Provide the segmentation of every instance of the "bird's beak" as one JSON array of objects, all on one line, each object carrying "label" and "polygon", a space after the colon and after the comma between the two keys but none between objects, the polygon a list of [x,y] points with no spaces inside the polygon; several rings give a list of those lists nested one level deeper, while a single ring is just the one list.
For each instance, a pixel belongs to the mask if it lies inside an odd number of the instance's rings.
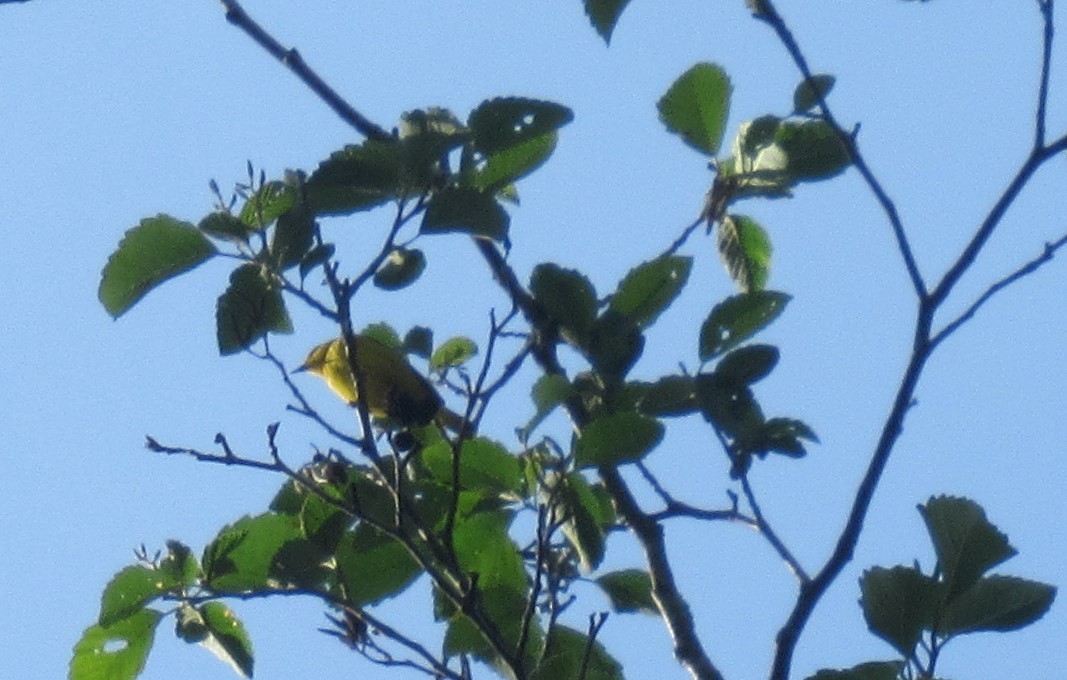
[{"label": "bird's beak", "polygon": [[289,373],[291,374],[295,374],[305,372],[308,370],[306,364],[303,364],[298,367],[294,369]]}]

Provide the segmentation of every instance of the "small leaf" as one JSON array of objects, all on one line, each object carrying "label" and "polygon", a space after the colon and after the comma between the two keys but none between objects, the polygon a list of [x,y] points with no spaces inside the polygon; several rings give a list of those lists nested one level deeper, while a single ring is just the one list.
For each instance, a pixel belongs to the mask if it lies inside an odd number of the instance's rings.
[{"label": "small leaf", "polygon": [[801,441],[803,439],[814,442],[818,442],[818,438],[810,427],[801,421],[787,418],[771,418],[765,423],[759,439],[759,447],[767,451],[772,451],[796,458],[806,456],[806,450]]},{"label": "small leaf", "polygon": [[430,360],[430,368],[436,372],[448,368],[461,366],[478,353],[478,347],[474,342],[466,337],[459,336],[451,338],[435,350]]},{"label": "small leaf", "polygon": [[535,414],[526,425],[517,430],[521,441],[525,441],[537,426],[558,406],[568,399],[573,393],[572,385],[564,376],[557,374],[547,374],[540,377],[531,389],[531,396],[536,409]]},{"label": "small leaf", "polygon": [[714,307],[702,326],[700,334],[699,353],[701,361],[706,361],[737,346],[771,323],[784,311],[786,304],[792,299],[789,295],[779,292],[762,290],[738,295],[728,298]]},{"label": "small leaf", "polygon": [[273,285],[261,267],[254,264],[246,264],[239,267],[231,274],[229,287],[218,300],[216,310],[217,338],[220,354],[226,355],[235,353],[247,348],[268,333],[291,333],[293,328],[282,298],[280,290]]},{"label": "small leaf", "polygon": [[287,542],[301,538],[300,527],[296,518],[285,514],[268,513],[252,517],[246,517],[233,524],[223,528],[212,542],[205,548],[203,560],[206,583],[215,591],[221,593],[229,592],[240,593],[266,587],[272,579],[276,554]]},{"label": "small leaf", "polygon": [[587,277],[576,270],[563,268],[551,263],[536,265],[531,275],[530,290],[536,300],[552,320],[559,324],[563,333],[580,346],[586,343],[592,326],[596,319],[597,303],[595,290]]},{"label": "small leaf", "polygon": [[104,590],[98,623],[105,628],[143,609],[145,604],[179,584],[159,571],[142,566],[130,566],[123,569],[115,575]]},{"label": "small leaf", "polygon": [[793,98],[795,114],[804,114],[816,106],[821,98],[825,98],[834,85],[836,80],[834,76],[827,74],[814,74],[811,78],[803,81],[795,89]]},{"label": "small leaf", "polygon": [[653,418],[634,412],[621,412],[596,418],[582,429],[575,445],[575,457],[578,467],[601,466],[615,466],[639,460],[656,447],[663,438],[664,430],[663,425]]},{"label": "small leaf", "polygon": [[216,249],[202,233],[189,223],[162,214],[155,217],[142,220],[140,224],[127,232],[103,269],[98,295],[101,302],[111,316],[117,318],[128,310],[152,289],[167,280],[194,268],[216,254]]},{"label": "small leaf", "polygon": [[786,170],[795,181],[811,181],[825,179],[843,172],[851,162],[849,152],[831,125],[823,120],[811,120],[800,123],[784,122],[777,130],[775,136],[775,146],[783,152],[787,159]]},{"label": "small leaf", "polygon": [[605,544],[604,525],[601,521],[599,503],[589,484],[579,472],[572,472],[566,476],[560,500],[564,507],[564,514],[568,519],[563,528],[563,532],[577,553],[581,570],[588,574],[599,566],[605,555]]},{"label": "small leaf", "polygon": [[432,353],[433,343],[433,333],[431,329],[421,326],[414,326],[406,334],[403,341],[402,348],[405,353],[416,355],[425,359],[429,359]]},{"label": "small leaf", "polygon": [[425,257],[421,250],[396,247],[389,254],[386,259],[376,271],[373,278],[374,285],[384,290],[399,290],[415,282],[424,270],[426,265]]},{"label": "small leaf", "polygon": [[1049,610],[1057,592],[1056,588],[1047,584],[1008,576],[995,575],[981,578],[949,603],[939,621],[937,634],[947,636],[984,631],[1004,632],[1020,629],[1037,621]]},{"label": "small leaf", "polygon": [[253,672],[253,653],[250,639],[243,625],[230,608],[220,602],[207,602],[200,609],[205,624],[210,635],[199,643],[242,676],[251,679]]},{"label": "small leaf", "polygon": [[699,63],[691,68],[674,82],[667,92],[657,103],[661,119],[670,131],[681,136],[688,145],[713,157],[717,153],[721,143],[730,102],[731,86],[727,74],[720,66],[708,63]]},{"label": "small leaf", "polygon": [[623,278],[611,300],[610,309],[630,317],[641,329],[650,326],[675,299],[687,281],[692,265],[692,257],[664,256],[644,263],[634,268]]},{"label": "small leaf", "polygon": [[472,111],[468,119],[468,125],[473,134],[473,144],[476,149],[487,156],[491,156],[554,132],[572,120],[574,114],[569,108],[552,102],[518,97],[508,97],[484,101]]},{"label": "small leaf", "polygon": [[154,639],[155,629],[162,615],[159,611],[143,609],[106,627],[95,625],[85,630],[81,638],[75,646],[69,674],[70,680],[134,680],[143,670]]},{"label": "small leaf", "polygon": [[868,662],[843,670],[834,670],[824,669],[809,677],[805,680],[897,680],[904,667],[903,661],[883,661],[881,662]]},{"label": "small leaf", "polygon": [[778,362],[779,352],[777,348],[769,345],[756,344],[734,350],[723,357],[715,370],[715,374],[724,381],[744,385],[751,384],[760,380],[770,373]]},{"label": "small leaf", "polygon": [[946,600],[951,601],[953,597],[971,586],[988,570],[1017,554],[1016,550],[1009,544],[1007,536],[990,523],[980,505],[968,499],[946,496],[938,496],[930,499],[926,504],[919,507],[934,545],[942,578],[946,585]]},{"label": "small leaf", "polygon": [[300,279],[304,279],[312,270],[328,261],[333,255],[335,251],[335,246],[331,243],[327,243],[315,247],[305,254],[301,260],[299,267]]},{"label": "small leaf", "polygon": [[543,165],[555,150],[558,136],[556,131],[537,136],[491,155],[486,160],[485,165],[470,178],[470,185],[477,189],[494,194],[531,173]]},{"label": "small leaf", "polygon": [[637,405],[640,412],[656,417],[668,417],[688,415],[699,409],[695,396],[695,380],[692,376],[684,375],[664,376],[652,384],[642,385],[645,389],[644,393],[640,398]]},{"label": "small leaf", "polygon": [[[496,494],[506,493],[517,494],[521,486],[521,476],[518,459],[498,443],[485,438],[478,438],[464,440],[460,453],[460,477],[461,489]],[[452,488],[453,466],[453,447],[448,441],[441,441],[424,449],[421,454],[423,462],[438,481],[447,487]]]},{"label": "small leaf", "polygon": [[506,241],[510,221],[510,217],[491,194],[468,188],[449,188],[436,193],[430,201],[423,216],[420,232],[426,234],[461,232],[484,237],[499,241]]},{"label": "small leaf", "polygon": [[771,243],[765,230],[755,221],[745,216],[737,215],[729,215],[720,221],[717,227],[717,244],[720,255],[729,274],[743,292],[755,292],[763,289],[769,276],[771,256]]},{"label": "small leaf", "polygon": [[251,230],[236,216],[229,212],[222,210],[217,210],[201,220],[198,226],[200,230],[209,236],[223,240],[246,242]]},{"label": "small leaf", "polygon": [[314,215],[302,199],[279,216],[273,232],[269,251],[274,264],[278,269],[283,271],[301,263],[312,247],[315,230],[315,222]]},{"label": "small leaf", "polygon": [[889,643],[906,658],[910,658],[924,628],[929,628],[932,623],[932,614],[936,606],[937,586],[935,581],[913,568],[899,566],[889,569],[877,567],[867,570],[860,579],[862,595],[861,604],[869,629],[876,635]]},{"label": "small leaf", "polygon": [[751,391],[745,384],[722,378],[718,373],[697,375],[696,380],[696,392],[702,415],[732,439],[743,442],[757,442],[765,422],[763,412]]},{"label": "small leaf", "polygon": [[605,41],[609,45],[613,32],[620,17],[630,0],[584,0],[585,11],[596,31]]},{"label": "small leaf", "polygon": [[160,563],[159,570],[167,581],[186,587],[193,585],[200,578],[201,571],[199,563],[189,547],[175,540],[168,540],[166,543],[168,550],[167,554]]},{"label": "small leaf", "polygon": [[251,229],[257,230],[266,228],[296,203],[297,193],[294,187],[279,181],[272,181],[261,186],[253,195],[248,198],[239,215],[240,220]]},{"label": "small leaf", "polygon": [[359,331],[359,334],[368,336],[376,340],[380,343],[392,349],[400,351],[403,347],[403,343],[396,330],[386,322],[379,322],[366,325],[363,329]]},{"label": "small leaf", "polygon": [[658,615],[659,611],[652,597],[652,590],[651,578],[646,571],[638,569],[629,569],[608,573],[596,579],[596,583],[601,587],[611,600],[613,609],[617,612],[623,613],[642,612]]}]

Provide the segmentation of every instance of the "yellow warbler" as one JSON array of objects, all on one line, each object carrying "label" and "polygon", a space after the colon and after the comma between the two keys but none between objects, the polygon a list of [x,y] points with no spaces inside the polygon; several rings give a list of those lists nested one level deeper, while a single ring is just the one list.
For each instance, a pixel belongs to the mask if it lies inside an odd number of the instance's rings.
[{"label": "yellow warbler", "polygon": [[411,366],[401,353],[369,336],[357,334],[354,338],[356,367],[359,373],[359,384],[366,396],[365,400],[361,399],[351,368],[347,344],[342,337],[324,342],[314,347],[297,371],[306,371],[322,378],[334,393],[354,407],[362,400],[370,415],[399,422],[403,426],[426,425],[433,421],[456,432],[463,430],[463,417],[444,407],[442,398],[428,380]]}]

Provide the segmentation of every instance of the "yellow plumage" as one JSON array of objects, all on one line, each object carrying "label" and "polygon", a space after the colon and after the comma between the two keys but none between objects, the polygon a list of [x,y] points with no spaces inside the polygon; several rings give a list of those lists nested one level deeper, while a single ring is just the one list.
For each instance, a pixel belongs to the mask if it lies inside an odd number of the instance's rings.
[{"label": "yellow plumage", "polygon": [[[355,365],[359,375],[359,386],[367,396],[364,404],[369,414],[376,418],[393,420],[404,426],[426,425],[434,420],[458,433],[462,429],[463,419],[457,414],[443,407],[443,400],[428,380],[410,365],[401,353],[369,336],[357,334],[353,338],[355,349]],[[303,370],[323,378],[332,391],[349,404],[355,406],[361,401],[349,359],[348,348],[342,337],[321,343],[313,348],[298,371]]]}]

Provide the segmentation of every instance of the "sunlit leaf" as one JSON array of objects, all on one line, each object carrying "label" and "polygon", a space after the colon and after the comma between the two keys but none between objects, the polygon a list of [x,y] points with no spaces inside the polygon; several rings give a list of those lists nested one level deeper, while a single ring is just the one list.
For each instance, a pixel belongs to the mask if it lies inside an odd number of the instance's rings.
[{"label": "sunlit leaf", "polygon": [[478,346],[469,338],[458,336],[449,339],[435,350],[430,360],[430,368],[437,371],[447,368],[461,366],[478,353]]},{"label": "sunlit leaf", "polygon": [[641,264],[628,272],[619,285],[611,300],[610,309],[630,317],[640,328],[650,326],[659,316],[672,303],[686,283],[692,266],[692,257],[664,256]]},{"label": "sunlit leaf", "polygon": [[338,548],[336,559],[346,594],[350,601],[359,606],[375,604],[401,593],[423,572],[421,566],[402,543],[365,523],[361,523],[354,531],[345,534]]},{"label": "sunlit leaf", "polygon": [[550,631],[541,662],[531,675],[531,680],[560,680],[583,677],[587,680],[624,680],[623,667],[611,656],[599,641],[589,639],[588,635],[562,625],[556,625]]},{"label": "sunlit leaf", "polygon": [[243,625],[230,608],[220,602],[209,602],[199,607],[209,634],[200,644],[242,676],[248,678],[252,677],[254,661],[251,641]]},{"label": "sunlit leaf", "polygon": [[576,462],[580,467],[597,466],[614,466],[639,460],[659,444],[664,434],[663,425],[653,418],[634,412],[620,412],[599,417],[583,427],[575,445],[575,454]]},{"label": "sunlit leaf", "polygon": [[763,290],[732,296],[715,306],[701,327],[699,347],[699,356],[702,361],[706,361],[737,346],[751,337],[775,320],[784,310],[791,297],[784,293],[774,291]]},{"label": "sunlit leaf", "polygon": [[771,256],[771,243],[765,230],[754,220],[746,216],[738,215],[729,215],[720,221],[717,227],[717,245],[722,260],[730,276],[743,292],[755,292],[763,289],[769,276]]},{"label": "sunlit leaf", "polygon": [[267,227],[293,206],[297,199],[296,189],[292,186],[280,181],[273,181],[265,184],[249,197],[239,214],[240,220],[251,229],[262,229]]},{"label": "sunlit leaf", "polygon": [[140,674],[144,667],[154,639],[156,625],[162,617],[162,613],[149,609],[143,609],[106,627],[95,625],[85,630],[81,638],[75,646],[69,674],[70,680],[132,680]]},{"label": "sunlit leaf", "polygon": [[667,92],[657,103],[661,119],[671,132],[679,135],[690,146],[713,157],[719,150],[729,109],[731,90],[730,82],[726,73],[720,66],[708,63],[699,63],[691,68],[674,82]]},{"label": "sunlit leaf", "polygon": [[109,314],[116,318],[124,313],[152,289],[167,280],[194,268],[216,254],[216,248],[197,228],[185,222],[163,214],[142,220],[138,226],[126,232],[116,251],[112,254],[103,270],[98,295],[101,302]]}]

